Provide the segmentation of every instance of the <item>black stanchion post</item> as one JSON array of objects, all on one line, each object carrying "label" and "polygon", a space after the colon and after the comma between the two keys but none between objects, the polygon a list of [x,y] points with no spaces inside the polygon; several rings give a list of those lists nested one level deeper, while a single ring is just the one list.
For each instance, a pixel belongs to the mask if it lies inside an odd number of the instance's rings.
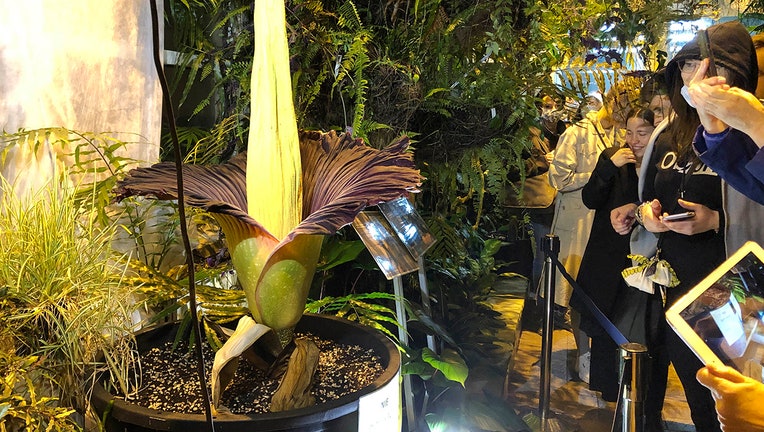
[{"label": "black stanchion post", "polygon": [[621,418],[622,432],[643,432],[645,427],[644,404],[647,382],[646,384],[647,349],[644,345],[637,343],[628,343],[620,345],[620,379],[622,383],[621,406]]},{"label": "black stanchion post", "polygon": [[549,418],[549,412],[551,376],[551,364],[552,342],[554,319],[553,315],[554,309],[555,285],[555,279],[556,271],[555,262],[557,261],[560,248],[559,238],[553,234],[549,234],[544,238],[543,249],[545,256],[545,284],[544,289],[545,307],[543,321],[541,355],[541,361],[540,365],[541,373],[539,401],[539,413],[542,431],[547,431],[547,422]]}]

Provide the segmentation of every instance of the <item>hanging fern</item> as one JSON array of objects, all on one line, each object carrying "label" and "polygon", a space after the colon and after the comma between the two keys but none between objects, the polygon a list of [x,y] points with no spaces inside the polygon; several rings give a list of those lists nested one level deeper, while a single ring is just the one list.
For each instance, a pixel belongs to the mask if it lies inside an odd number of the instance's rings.
[{"label": "hanging fern", "polygon": [[347,50],[344,54],[340,53],[342,60],[336,74],[332,87],[333,91],[345,92],[351,97],[354,104],[354,113],[351,125],[354,127],[355,135],[361,137],[366,137],[361,132],[356,130],[365,114],[364,108],[367,97],[368,86],[368,82],[364,77],[364,73],[370,62],[367,45],[370,38],[370,33],[362,31],[353,35],[347,46]]},{"label": "hanging fern", "polygon": [[347,1],[338,7],[336,12],[338,16],[337,23],[339,27],[354,31],[361,31],[364,27],[359,16],[357,9],[354,3],[350,1]]},{"label": "hanging fern", "polygon": [[246,132],[241,129],[241,120],[237,115],[233,115],[221,120],[211,131],[204,134],[199,134],[193,144],[186,153],[185,163],[202,164],[211,164],[224,162],[220,158],[231,139],[237,139],[242,140],[241,136]]},{"label": "hanging fern", "polygon": [[432,260],[441,260],[451,258],[458,260],[461,257],[466,256],[466,249],[463,243],[463,239],[459,235],[452,223],[441,217],[434,217],[427,220],[427,224],[432,234],[438,241],[427,251]]},{"label": "hanging fern", "polygon": [[507,181],[508,165],[515,161],[521,161],[520,155],[514,154],[514,150],[506,140],[497,138],[490,141],[482,150],[480,156],[485,168],[485,186],[488,193],[494,196],[499,196]]}]

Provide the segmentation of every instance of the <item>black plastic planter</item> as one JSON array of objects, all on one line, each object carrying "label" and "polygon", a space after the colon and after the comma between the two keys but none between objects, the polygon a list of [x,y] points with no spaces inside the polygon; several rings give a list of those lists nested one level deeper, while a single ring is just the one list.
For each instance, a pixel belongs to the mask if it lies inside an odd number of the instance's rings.
[{"label": "black plastic planter", "polygon": [[[215,431],[252,431],[265,432],[288,431],[335,431],[339,432],[356,431],[399,431],[401,422],[400,373],[400,355],[395,345],[383,334],[371,328],[331,316],[306,314],[298,324],[297,331],[306,332],[344,344],[353,344],[372,349],[380,357],[383,369],[382,375],[370,385],[356,392],[332,401],[310,407],[285,412],[247,415],[221,414],[214,419]],[[185,432],[210,431],[209,426],[203,414],[189,414],[158,411],[129,403],[114,397],[99,383],[94,389],[90,402],[100,417],[107,411],[105,426],[106,431],[181,431]],[[162,339],[175,330],[170,325],[149,332],[151,338]]]}]

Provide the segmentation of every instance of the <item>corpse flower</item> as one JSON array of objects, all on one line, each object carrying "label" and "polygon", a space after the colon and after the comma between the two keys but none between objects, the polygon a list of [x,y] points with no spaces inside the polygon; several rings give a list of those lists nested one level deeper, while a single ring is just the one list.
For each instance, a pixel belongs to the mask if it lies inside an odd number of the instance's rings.
[{"label": "corpse flower", "polygon": [[[298,132],[292,98],[283,0],[264,0],[255,2],[255,53],[252,77],[252,113],[247,152],[236,156],[226,163],[214,166],[183,165],[184,198],[187,205],[203,208],[213,215],[223,230],[238,278],[245,293],[251,315],[241,319],[234,333],[216,354],[211,377],[213,404],[218,404],[221,389],[226,387],[218,378],[223,368],[269,330],[288,331],[298,322],[304,311],[309,288],[316,268],[323,238],[350,223],[364,207],[395,199],[415,191],[421,182],[419,171],[415,169],[412,154],[406,151],[409,139],[403,138],[381,150],[370,147],[346,133]],[[166,162],[151,167],[134,169],[114,188],[118,200],[135,195],[152,196],[158,199],[176,199],[178,195],[175,164]]]},{"label": "corpse flower", "polygon": [[[259,206],[276,207],[302,205],[304,218],[280,239],[246,211],[248,204],[246,173],[253,167],[247,167],[247,154],[240,154],[226,163],[212,166],[183,165],[185,201],[187,205],[203,208],[213,215],[223,230],[235,269],[247,299],[253,322],[245,317],[227,343],[240,346],[230,356],[237,356],[268,330],[288,330],[298,322],[304,311],[310,286],[318,260],[323,237],[350,223],[365,207],[394,199],[416,190],[421,180],[410,153],[405,151],[409,140],[405,138],[381,150],[377,150],[346,134],[311,132],[300,133],[303,193],[299,203],[288,201],[276,182],[264,182],[258,189],[271,191],[270,198],[260,197]],[[176,199],[178,195],[174,162],[163,162],[147,168],[133,169],[116,187],[117,200],[134,195],[147,195],[162,199]],[[215,371],[222,366],[213,369],[213,401],[220,392],[215,390]],[[250,338],[239,339],[239,334],[255,334]],[[258,147],[250,145],[250,153]],[[220,351],[228,352],[225,345]]]}]

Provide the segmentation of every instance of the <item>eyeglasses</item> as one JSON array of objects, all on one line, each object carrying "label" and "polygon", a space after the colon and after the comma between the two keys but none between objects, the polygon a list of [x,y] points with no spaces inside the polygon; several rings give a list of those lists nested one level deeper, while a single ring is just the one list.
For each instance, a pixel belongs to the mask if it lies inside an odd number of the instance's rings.
[{"label": "eyeglasses", "polygon": [[699,66],[701,62],[698,60],[688,60],[681,62],[679,66],[682,73],[688,74],[692,74],[696,71]]},{"label": "eyeglasses", "polygon": [[[701,61],[692,59],[694,60],[686,60],[679,63],[679,66],[681,73],[688,74],[694,74],[697,69],[700,65]],[[723,75],[728,78],[729,78],[726,71],[726,68],[717,64],[716,66],[718,75]]]}]

